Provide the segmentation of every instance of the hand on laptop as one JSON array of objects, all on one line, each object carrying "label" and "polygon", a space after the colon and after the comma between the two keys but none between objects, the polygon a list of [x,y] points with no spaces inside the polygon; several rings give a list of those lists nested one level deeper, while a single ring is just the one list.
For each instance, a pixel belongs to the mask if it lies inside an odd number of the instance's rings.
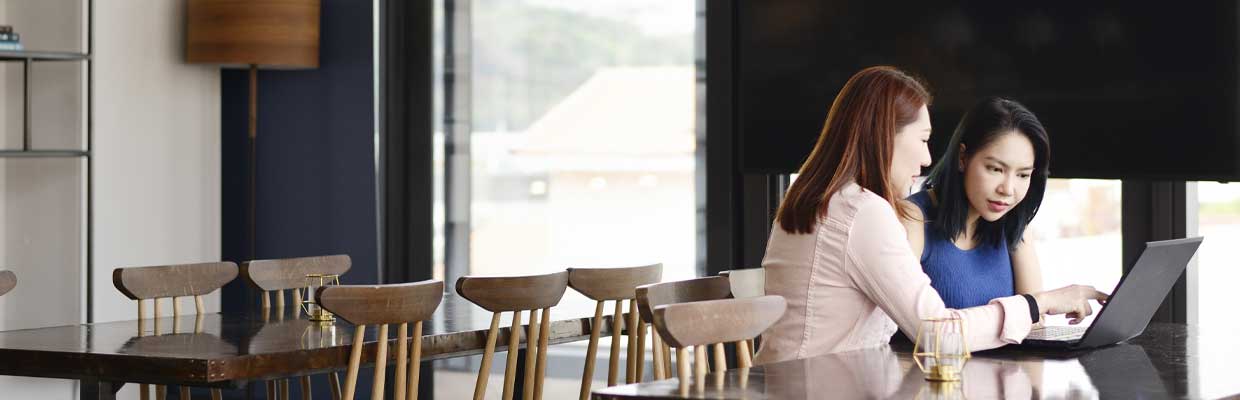
[{"label": "hand on laptop", "polygon": [[1087,285],[1070,285],[1061,288],[1042,292],[1033,295],[1037,303],[1041,313],[1053,315],[1065,314],[1071,319],[1069,323],[1074,325],[1079,323],[1094,312],[1088,300],[1095,300],[1102,304],[1108,299],[1109,295]]}]

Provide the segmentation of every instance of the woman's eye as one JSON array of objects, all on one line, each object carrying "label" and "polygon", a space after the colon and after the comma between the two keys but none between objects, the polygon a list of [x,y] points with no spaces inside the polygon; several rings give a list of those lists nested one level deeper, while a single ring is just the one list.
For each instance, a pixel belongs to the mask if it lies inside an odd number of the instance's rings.
[{"label": "woman's eye", "polygon": [[1023,179],[1027,179],[1030,178],[1031,175],[1029,174],[1018,174],[1019,177]]}]

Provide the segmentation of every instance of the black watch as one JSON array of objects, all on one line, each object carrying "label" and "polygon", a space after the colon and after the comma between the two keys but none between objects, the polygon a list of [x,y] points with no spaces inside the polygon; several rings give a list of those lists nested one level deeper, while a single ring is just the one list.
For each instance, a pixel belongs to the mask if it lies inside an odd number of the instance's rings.
[{"label": "black watch", "polygon": [[1029,308],[1031,321],[1034,324],[1038,323],[1040,319],[1039,307],[1035,299],[1032,295],[1028,294],[1021,294],[1027,301]]}]

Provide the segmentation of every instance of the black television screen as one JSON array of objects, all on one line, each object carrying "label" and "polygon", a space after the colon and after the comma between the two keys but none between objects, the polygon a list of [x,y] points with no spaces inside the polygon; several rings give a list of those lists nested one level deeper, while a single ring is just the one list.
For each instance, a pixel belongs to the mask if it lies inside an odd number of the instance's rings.
[{"label": "black television screen", "polygon": [[893,65],[925,80],[935,99],[930,108],[933,125],[932,153],[937,160],[963,112],[983,96],[1000,95],[1022,102],[1038,115],[1052,138],[1052,177],[1238,180],[1237,99],[1237,52],[1240,48],[1236,2],[1169,3],[1123,2],[1037,2],[1016,6],[1001,2],[901,2],[794,0],[736,1],[736,46],[741,169],[753,173],[795,173],[813,146],[834,96],[853,73],[869,65]]}]

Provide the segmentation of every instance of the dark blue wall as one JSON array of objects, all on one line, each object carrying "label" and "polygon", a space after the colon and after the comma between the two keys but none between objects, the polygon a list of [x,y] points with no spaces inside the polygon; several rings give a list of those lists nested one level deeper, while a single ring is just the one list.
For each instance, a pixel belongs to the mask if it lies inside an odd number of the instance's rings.
[{"label": "dark blue wall", "polygon": [[[343,277],[347,283],[377,283],[377,251],[375,195],[372,7],[370,1],[342,0],[322,0],[320,68],[300,71],[260,70],[258,76],[257,258],[276,258],[344,253],[353,257],[353,269]],[[222,248],[224,259],[239,261],[247,258],[245,213],[248,170],[246,129],[248,114],[248,71],[229,69],[222,71],[222,147],[223,173]],[[225,295],[226,303],[237,298]]]},{"label": "dark blue wall", "polygon": [[[353,267],[341,280],[350,283],[378,283],[374,145],[374,79],[372,1],[322,0],[320,36],[320,68],[302,71],[259,70],[258,79],[257,244],[256,259],[280,258],[344,253],[352,257]],[[240,262],[248,258],[246,211],[248,164],[246,131],[248,118],[248,71],[228,69],[222,71],[222,258]],[[226,312],[244,312],[257,306],[257,298],[238,280],[223,289],[223,307]]]}]

